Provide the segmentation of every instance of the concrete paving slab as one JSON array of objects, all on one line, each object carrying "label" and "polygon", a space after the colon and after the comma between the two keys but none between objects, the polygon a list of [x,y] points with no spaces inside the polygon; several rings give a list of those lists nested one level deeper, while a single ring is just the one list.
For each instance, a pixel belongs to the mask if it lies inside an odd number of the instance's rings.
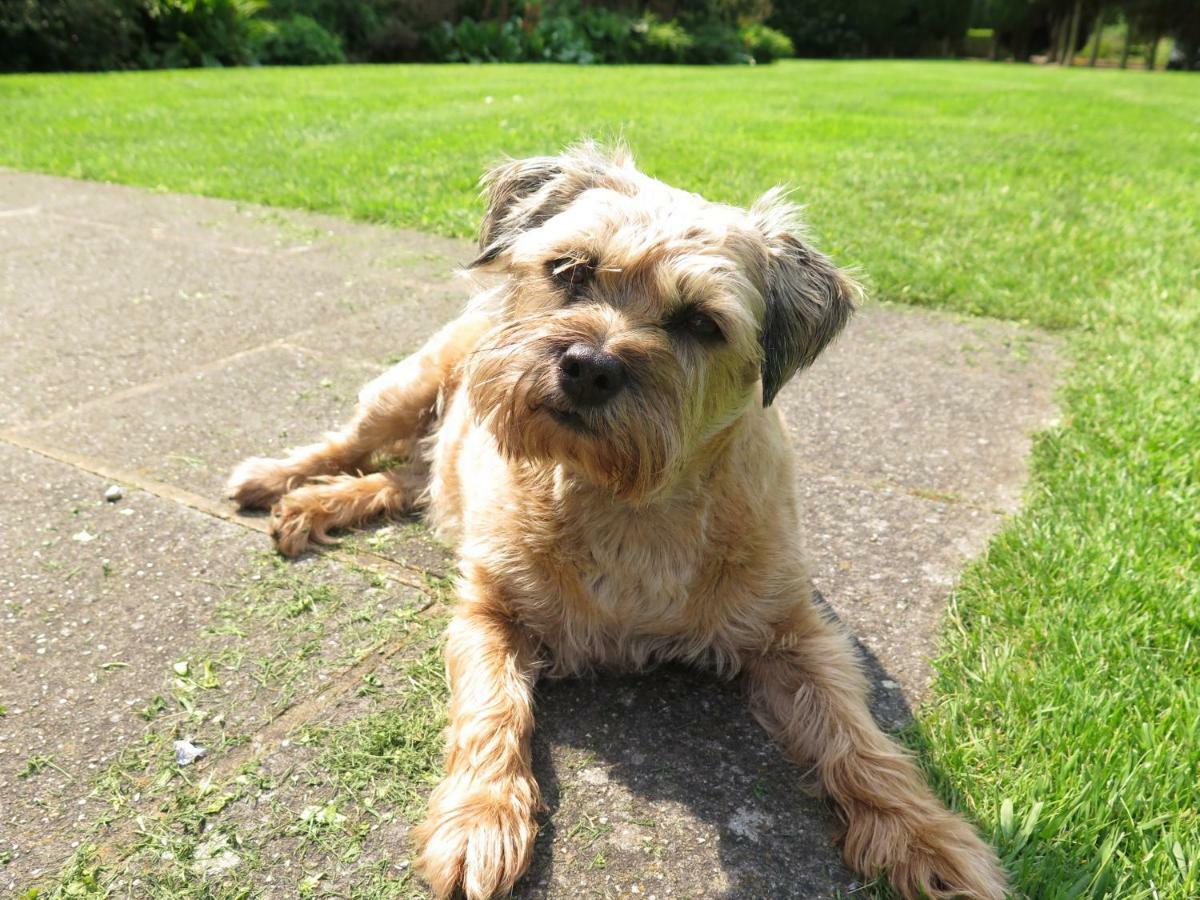
[{"label": "concrete paving slab", "polygon": [[[406,610],[423,604],[424,595],[326,560],[312,559],[298,566],[263,563],[252,532],[132,488],[117,503],[105,500],[106,481],[69,466],[0,443],[0,470],[13,495],[0,529],[3,599],[0,619],[0,847],[7,862],[0,870],[0,893],[34,883],[57,870],[102,817],[114,818],[113,773],[132,784],[171,765],[171,740],[186,735],[214,753],[233,752],[267,728],[280,712],[317,693],[376,646],[399,639]],[[151,794],[144,803],[126,815],[149,813]]]},{"label": "concrete paving slab", "polygon": [[[378,275],[397,284],[447,281],[453,269],[471,259],[470,247],[463,242],[404,229],[383,229],[322,214],[296,214],[254,204],[90,182],[82,190],[80,181],[0,169],[0,217],[27,223],[39,217],[121,233],[138,242],[204,246],[237,255],[294,257],[297,262],[336,272],[349,280]],[[381,231],[393,239],[381,241]]]},{"label": "concrete paving slab", "polygon": [[929,662],[945,601],[965,561],[980,553],[1002,520],[1000,514],[971,505],[936,501],[889,485],[870,486],[844,481],[833,475],[800,472],[796,481],[806,530],[804,547],[813,565],[814,584],[840,618],[878,662],[883,691],[894,695],[894,703],[886,704],[885,724],[896,728],[910,716],[906,703],[914,703],[923,695],[929,676]]},{"label": "concrete paving slab", "polygon": [[0,302],[7,312],[0,324],[0,338],[10,350],[0,361],[0,426],[19,424],[137,384],[266,343],[293,332],[394,303],[394,298],[452,280],[452,270],[463,262],[463,244],[397,232],[390,242],[380,242],[378,231],[321,217],[296,222],[271,210],[100,185],[79,191],[76,184],[62,179],[0,172]]},{"label": "concrete paving slab", "polygon": [[236,572],[246,551],[247,532],[132,489],[119,504],[104,501],[105,482],[37,455],[0,445],[0,470],[7,492],[7,513],[0,521],[0,580],[4,598],[0,618],[0,705],[8,709],[0,721],[0,844],[12,858],[0,871],[0,894],[60,865],[106,805],[92,794],[93,782],[139,734],[145,724],[138,714],[199,629],[210,620],[219,594],[210,581]]},{"label": "concrete paving slab", "polygon": [[1008,513],[1018,509],[1030,434],[1049,425],[1053,416],[1052,394],[1058,363],[1054,340],[1042,333],[1007,323],[936,314],[903,307],[868,305],[818,361],[779,395],[802,469],[815,474],[829,473],[840,479],[893,485],[942,501],[972,503]]},{"label": "concrete paving slab", "polygon": [[841,864],[834,843],[836,827],[823,803],[804,793],[800,773],[787,764],[751,717],[740,687],[671,667],[646,677],[612,677],[544,683],[539,690],[537,711],[541,725],[535,744],[536,769],[551,809],[531,872],[516,897],[615,897],[640,896],[712,898],[824,898],[837,896],[856,880]]},{"label": "concrete paving slab", "polygon": [[[8,352],[0,362],[0,395],[6,398],[0,413],[9,425],[77,406],[92,399],[269,342],[301,326],[334,319],[388,301],[389,288],[364,282],[348,286],[338,275],[290,267],[264,272],[261,258],[231,255],[204,247],[189,247],[183,259],[112,232],[56,222],[26,222],[24,227],[45,237],[40,246],[0,256],[0,303],[4,303]],[[16,227],[13,220],[0,219],[0,242]],[[111,267],[112,259],[138,259],[138,265]],[[86,282],[86,292],[71,288]]]},{"label": "concrete paving slab", "polygon": [[[804,792],[797,772],[789,767],[749,715],[739,686],[671,667],[648,676],[546,682],[538,688],[534,767],[548,804],[530,873],[516,890],[514,897],[619,896],[824,898],[843,892],[856,880],[840,863],[833,839],[836,826],[824,805]],[[222,835],[240,850],[231,877],[269,883],[262,896],[294,896],[304,880],[319,877],[322,890],[340,897],[382,880],[368,896],[405,896],[412,887],[410,831],[420,811],[402,800],[413,787],[397,783],[406,777],[424,789],[437,775],[436,753],[420,755],[414,769],[412,748],[430,740],[436,729],[410,728],[398,733],[387,712],[421,680],[413,669],[430,665],[416,652],[375,670],[371,691],[346,692],[262,759],[255,778],[264,786],[242,791],[208,824],[208,835]],[[165,884],[181,866],[149,847],[125,861],[123,879],[139,876],[144,883]],[[360,780],[347,777],[330,746],[353,748],[357,743],[390,764]],[[191,848],[211,843],[213,837],[195,836]],[[328,810],[327,821],[314,823],[314,810]]]},{"label": "concrete paving slab", "polygon": [[45,444],[68,447],[114,466],[119,466],[215,500],[222,497],[224,485],[235,463],[249,455],[281,453],[288,447],[310,442],[338,424],[352,407],[360,386],[374,370],[345,360],[324,360],[297,349],[277,346],[256,350],[222,364],[168,379],[151,389],[88,405],[25,432]]},{"label": "concrete paving slab", "polygon": [[[0,819],[50,836],[0,867],[0,885],[24,885],[33,870],[58,871],[79,843],[99,841],[89,860],[128,889],[135,877],[167,889],[191,879],[252,878],[266,896],[292,896],[314,877],[323,890],[420,897],[407,864],[407,830],[437,768],[435,660],[407,656],[412,619],[398,618],[386,598],[442,588],[451,558],[416,521],[380,526],[353,537],[337,555],[261,571],[267,542],[253,520],[219,521],[222,482],[238,458],[311,440],[347,416],[360,383],[407,352],[461,307],[465,289],[449,273],[471,255],[470,244],[247,205],[0,171],[0,304],[0,340],[17,349],[0,360],[0,466],[28,499],[0,528],[0,583],[28,601],[5,603],[2,637],[22,668],[0,670],[0,704],[22,711],[0,718]],[[1014,326],[875,306],[864,310],[842,341],[780,397],[796,443],[799,487],[816,585],[861,641],[874,684],[876,715],[889,727],[903,723],[921,694],[937,620],[957,574],[1019,500],[1030,431],[1052,420],[1054,341]],[[749,719],[737,688],[668,670],[650,677],[547,684],[539,694],[538,768],[554,807],[522,896],[632,895],[715,897],[824,897],[850,884],[830,840],[835,825]],[[175,735],[169,717],[142,723],[147,751],[115,762],[111,748],[135,734],[128,710],[169,682],[182,655],[216,665],[222,687],[204,689],[205,718],[187,725],[229,754],[199,764],[205,795],[155,760]],[[405,741],[419,724],[425,742],[363,784],[350,785],[326,750],[375,740],[379,716]],[[70,692],[97,698],[98,709],[133,698],[117,723],[72,707],[72,721],[39,717]],[[81,471],[126,473],[129,516],[98,499],[105,482]],[[76,806],[99,783],[122,813],[100,828],[95,806]],[[116,620],[92,626],[76,608],[85,594],[112,606]],[[112,587],[138,559],[159,581]],[[239,868],[223,875],[221,840],[235,840]],[[386,588],[368,568],[393,565],[404,584]],[[148,809],[150,839],[119,824]],[[31,757],[60,763],[71,780],[47,763],[20,779]],[[255,591],[254,576],[273,578],[269,601]],[[414,684],[431,691],[424,705],[409,705]],[[392,629],[396,639],[387,655],[372,650]],[[186,600],[214,596],[212,610]]]},{"label": "concrete paving slab", "polygon": [[376,364],[380,370],[401,360],[419,348],[427,338],[460,313],[471,295],[472,279],[459,279],[452,283],[412,289],[397,297],[393,305],[345,320],[334,328],[319,325],[289,336],[289,344],[311,350],[320,354]]}]

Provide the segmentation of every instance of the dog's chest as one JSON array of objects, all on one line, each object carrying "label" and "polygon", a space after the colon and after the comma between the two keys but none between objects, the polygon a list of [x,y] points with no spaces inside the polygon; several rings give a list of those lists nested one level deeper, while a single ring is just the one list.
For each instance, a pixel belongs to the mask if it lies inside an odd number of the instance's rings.
[{"label": "dog's chest", "polygon": [[566,555],[585,614],[596,616],[625,633],[663,633],[687,618],[687,611],[703,572],[707,512],[703,504],[693,503],[646,509],[620,507],[604,510],[589,509],[586,515],[568,524],[564,536],[573,548]]}]

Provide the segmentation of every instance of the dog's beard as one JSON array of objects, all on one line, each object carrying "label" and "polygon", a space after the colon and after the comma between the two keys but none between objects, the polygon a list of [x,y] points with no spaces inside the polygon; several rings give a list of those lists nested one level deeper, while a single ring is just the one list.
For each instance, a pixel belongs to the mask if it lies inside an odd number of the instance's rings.
[{"label": "dog's beard", "polygon": [[497,329],[472,355],[465,370],[468,395],[478,421],[491,430],[502,454],[511,460],[558,463],[589,482],[609,488],[619,497],[635,502],[644,499],[669,480],[680,458],[682,436],[679,424],[683,406],[681,379],[659,350],[627,348],[620,354],[630,376],[626,389],[601,408],[573,407],[558,387],[558,361],[563,351],[574,343],[593,339],[589,332],[558,320],[539,328],[525,319]]}]

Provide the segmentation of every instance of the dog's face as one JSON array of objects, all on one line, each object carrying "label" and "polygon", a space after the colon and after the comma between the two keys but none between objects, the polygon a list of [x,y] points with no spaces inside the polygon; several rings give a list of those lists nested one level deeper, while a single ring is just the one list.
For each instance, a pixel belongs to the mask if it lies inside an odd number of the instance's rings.
[{"label": "dog's face", "polygon": [[848,319],[857,286],[796,234],[795,210],[772,191],[747,211],[712,203],[643,175],[621,151],[608,155],[587,144],[558,157],[514,161],[497,167],[487,177],[489,203],[475,265],[506,273],[497,325],[470,357],[466,369],[467,389],[477,416],[491,428],[502,451],[511,458],[555,461],[631,500],[643,499],[665,484],[753,405],[767,405],[793,373],[811,362]]}]

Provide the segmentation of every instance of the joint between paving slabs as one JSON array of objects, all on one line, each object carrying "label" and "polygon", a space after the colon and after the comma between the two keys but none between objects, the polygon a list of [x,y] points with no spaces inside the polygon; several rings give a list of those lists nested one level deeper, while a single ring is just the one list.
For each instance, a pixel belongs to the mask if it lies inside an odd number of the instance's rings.
[{"label": "joint between paving slabs", "polygon": [[234,352],[230,355],[183,370],[174,372],[119,390],[110,392],[87,401],[56,411],[41,419],[17,424],[0,433],[0,437],[15,436],[53,424],[63,419],[103,404],[141,396],[162,387],[214,370],[258,353],[283,346],[284,339],[279,339]]},{"label": "joint between paving slabs", "polygon": [[17,424],[0,433],[0,437],[21,435],[51,425],[68,417],[101,405],[141,396],[166,386],[222,369],[230,364],[267,351],[279,349],[288,350],[305,355],[316,362],[327,364],[335,363],[349,366],[372,375],[378,375],[385,367],[362,361],[332,356],[292,342],[290,337],[284,337],[238,351],[216,360],[209,361],[182,371],[168,374],[56,411],[41,419]]},{"label": "joint between paving slabs", "polygon": [[[47,445],[25,434],[6,432],[0,434],[0,440],[8,445],[31,452],[111,481],[118,482],[187,508],[258,533],[266,534],[270,531],[266,518],[243,515],[207,498],[122,468],[112,466],[91,457]],[[351,551],[334,548],[323,552],[323,556],[343,564],[358,566],[422,593],[433,603],[437,598],[424,578],[425,570],[419,567],[399,562],[365,548]]]},{"label": "joint between paving slabs", "polygon": [[820,477],[830,477],[836,479],[840,485],[865,489],[869,491],[893,490],[912,497],[941,505],[965,508],[1000,516],[1008,515],[1009,511],[970,499],[955,492],[936,488],[927,488],[909,485],[886,478],[857,478],[849,475],[844,471],[796,459],[794,463],[797,473]]},{"label": "joint between paving slabs", "polygon": [[[193,247],[198,244],[221,251],[250,256],[297,255],[311,251],[316,246],[311,243],[268,249],[252,247],[212,240],[199,241],[193,236],[183,237],[170,232],[152,228],[149,235],[152,240],[184,246]],[[116,233],[124,233],[128,230],[126,226],[111,222],[70,214],[55,210],[46,210],[39,206],[28,208],[28,213],[41,213],[50,218]]]}]

